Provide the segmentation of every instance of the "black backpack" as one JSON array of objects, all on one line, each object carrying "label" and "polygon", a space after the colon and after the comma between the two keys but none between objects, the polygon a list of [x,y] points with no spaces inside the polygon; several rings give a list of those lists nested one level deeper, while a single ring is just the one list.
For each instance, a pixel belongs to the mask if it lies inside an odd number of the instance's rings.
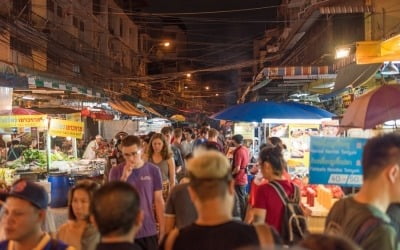
[{"label": "black backpack", "polygon": [[274,188],[282,201],[284,205],[284,210],[283,217],[281,222],[281,226],[280,235],[282,237],[284,244],[289,245],[295,244],[304,238],[308,232],[307,225],[306,217],[304,215],[303,211],[300,206],[300,190],[296,185],[292,184],[294,188],[294,193],[292,197],[288,197],[282,186],[276,181],[271,181],[269,184]]}]

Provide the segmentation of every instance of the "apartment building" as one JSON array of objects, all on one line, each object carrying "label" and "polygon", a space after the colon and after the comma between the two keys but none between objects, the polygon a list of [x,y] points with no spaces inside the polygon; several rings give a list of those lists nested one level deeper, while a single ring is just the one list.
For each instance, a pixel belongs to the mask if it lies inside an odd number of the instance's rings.
[{"label": "apartment building", "polygon": [[[387,39],[396,34],[400,33],[400,13],[398,12],[399,2],[395,0],[382,1],[376,0],[284,0],[278,10],[278,15],[281,22],[272,29],[267,30],[263,39],[255,40],[255,58],[259,63],[255,75],[255,80],[248,89],[260,88],[253,92],[248,91],[247,99],[252,98],[262,99],[267,98],[290,99],[292,94],[325,94],[333,91],[336,94],[344,89],[350,84],[354,87],[361,86],[377,71],[379,66],[357,66],[354,61],[355,45],[356,41],[373,40],[382,40]],[[336,58],[336,50],[344,46],[350,49],[350,56],[340,59]],[[365,76],[357,78],[357,74]],[[270,77],[272,71],[274,77]]]},{"label": "apartment building", "polygon": [[0,2],[0,25],[1,29],[0,50],[0,59],[3,63],[7,63],[17,67],[19,73],[24,73],[36,79],[42,79],[61,83],[66,82],[90,88],[103,89],[111,92],[131,94],[130,82],[123,77],[143,75],[145,71],[139,67],[143,58],[140,46],[141,40],[139,33],[140,28],[133,20],[134,13],[132,9],[120,8],[124,1],[102,0],[69,1],[61,0],[22,0],[18,1],[6,0]]}]

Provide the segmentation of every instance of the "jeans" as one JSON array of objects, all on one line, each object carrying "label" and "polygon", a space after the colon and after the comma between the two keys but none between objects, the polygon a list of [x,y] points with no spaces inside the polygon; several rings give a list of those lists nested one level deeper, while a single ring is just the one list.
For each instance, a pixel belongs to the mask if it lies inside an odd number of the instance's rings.
[{"label": "jeans", "polygon": [[240,215],[242,220],[244,220],[246,212],[247,204],[247,198],[246,185],[235,185],[235,189],[239,204],[240,210]]}]

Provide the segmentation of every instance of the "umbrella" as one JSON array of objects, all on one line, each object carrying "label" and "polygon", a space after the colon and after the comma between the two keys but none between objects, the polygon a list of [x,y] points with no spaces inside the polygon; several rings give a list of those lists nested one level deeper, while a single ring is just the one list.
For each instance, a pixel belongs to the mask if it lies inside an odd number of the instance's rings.
[{"label": "umbrella", "polygon": [[319,108],[303,104],[292,102],[284,102],[262,101],[252,102],[241,104],[236,105],[223,110],[211,116],[211,118],[219,120],[224,120],[248,122],[262,122],[262,119],[316,119],[331,118],[336,115]]},{"label": "umbrella", "polygon": [[170,119],[175,121],[182,122],[183,122],[187,119],[182,115],[176,114],[172,116],[171,115]]},{"label": "umbrella", "polygon": [[0,111],[0,115],[38,115],[43,114],[39,112],[31,109],[22,108],[18,107],[13,107],[11,111],[7,110]]},{"label": "umbrella", "polygon": [[387,121],[392,120],[400,119],[400,85],[384,85],[354,100],[352,104],[348,108],[344,114],[341,122],[341,126],[346,127],[356,127],[365,129],[372,128]]}]

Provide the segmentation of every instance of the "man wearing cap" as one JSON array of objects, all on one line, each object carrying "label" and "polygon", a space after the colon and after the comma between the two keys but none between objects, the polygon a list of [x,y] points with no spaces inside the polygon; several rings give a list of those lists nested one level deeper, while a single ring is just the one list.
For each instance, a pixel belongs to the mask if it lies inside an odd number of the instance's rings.
[{"label": "man wearing cap", "polygon": [[96,158],[96,153],[99,148],[100,144],[102,140],[103,139],[101,135],[97,135],[95,138],[95,140],[92,140],[87,146],[82,158],[85,159],[92,160]]},{"label": "man wearing cap", "polygon": [[59,241],[51,238],[50,235],[42,231],[41,227],[45,219],[46,211],[48,203],[48,195],[44,188],[32,182],[21,179],[14,183],[4,205],[4,214],[2,220],[5,235],[7,240],[0,243],[0,250],[61,250],[74,249]]},{"label": "man wearing cap", "polygon": [[190,180],[189,185],[189,193],[198,214],[196,221],[192,225],[179,229],[173,229],[166,239],[164,246],[164,250],[184,250],[188,249],[195,250],[218,250],[223,249],[227,250],[236,249],[240,249],[248,247],[262,247],[271,246],[279,240],[268,225],[262,224],[254,226],[233,220],[232,215],[232,211],[234,203],[234,183],[231,173],[231,167],[228,160],[222,153],[215,151],[207,151],[200,153],[188,163],[188,171]]},{"label": "man wearing cap", "polygon": [[235,179],[235,190],[239,201],[241,213],[241,217],[243,220],[245,216],[246,206],[246,200],[247,194],[246,190],[247,180],[247,174],[246,169],[249,162],[249,153],[246,147],[243,146],[243,136],[239,134],[232,136],[232,139],[235,149],[233,153],[232,168],[232,173]]}]

